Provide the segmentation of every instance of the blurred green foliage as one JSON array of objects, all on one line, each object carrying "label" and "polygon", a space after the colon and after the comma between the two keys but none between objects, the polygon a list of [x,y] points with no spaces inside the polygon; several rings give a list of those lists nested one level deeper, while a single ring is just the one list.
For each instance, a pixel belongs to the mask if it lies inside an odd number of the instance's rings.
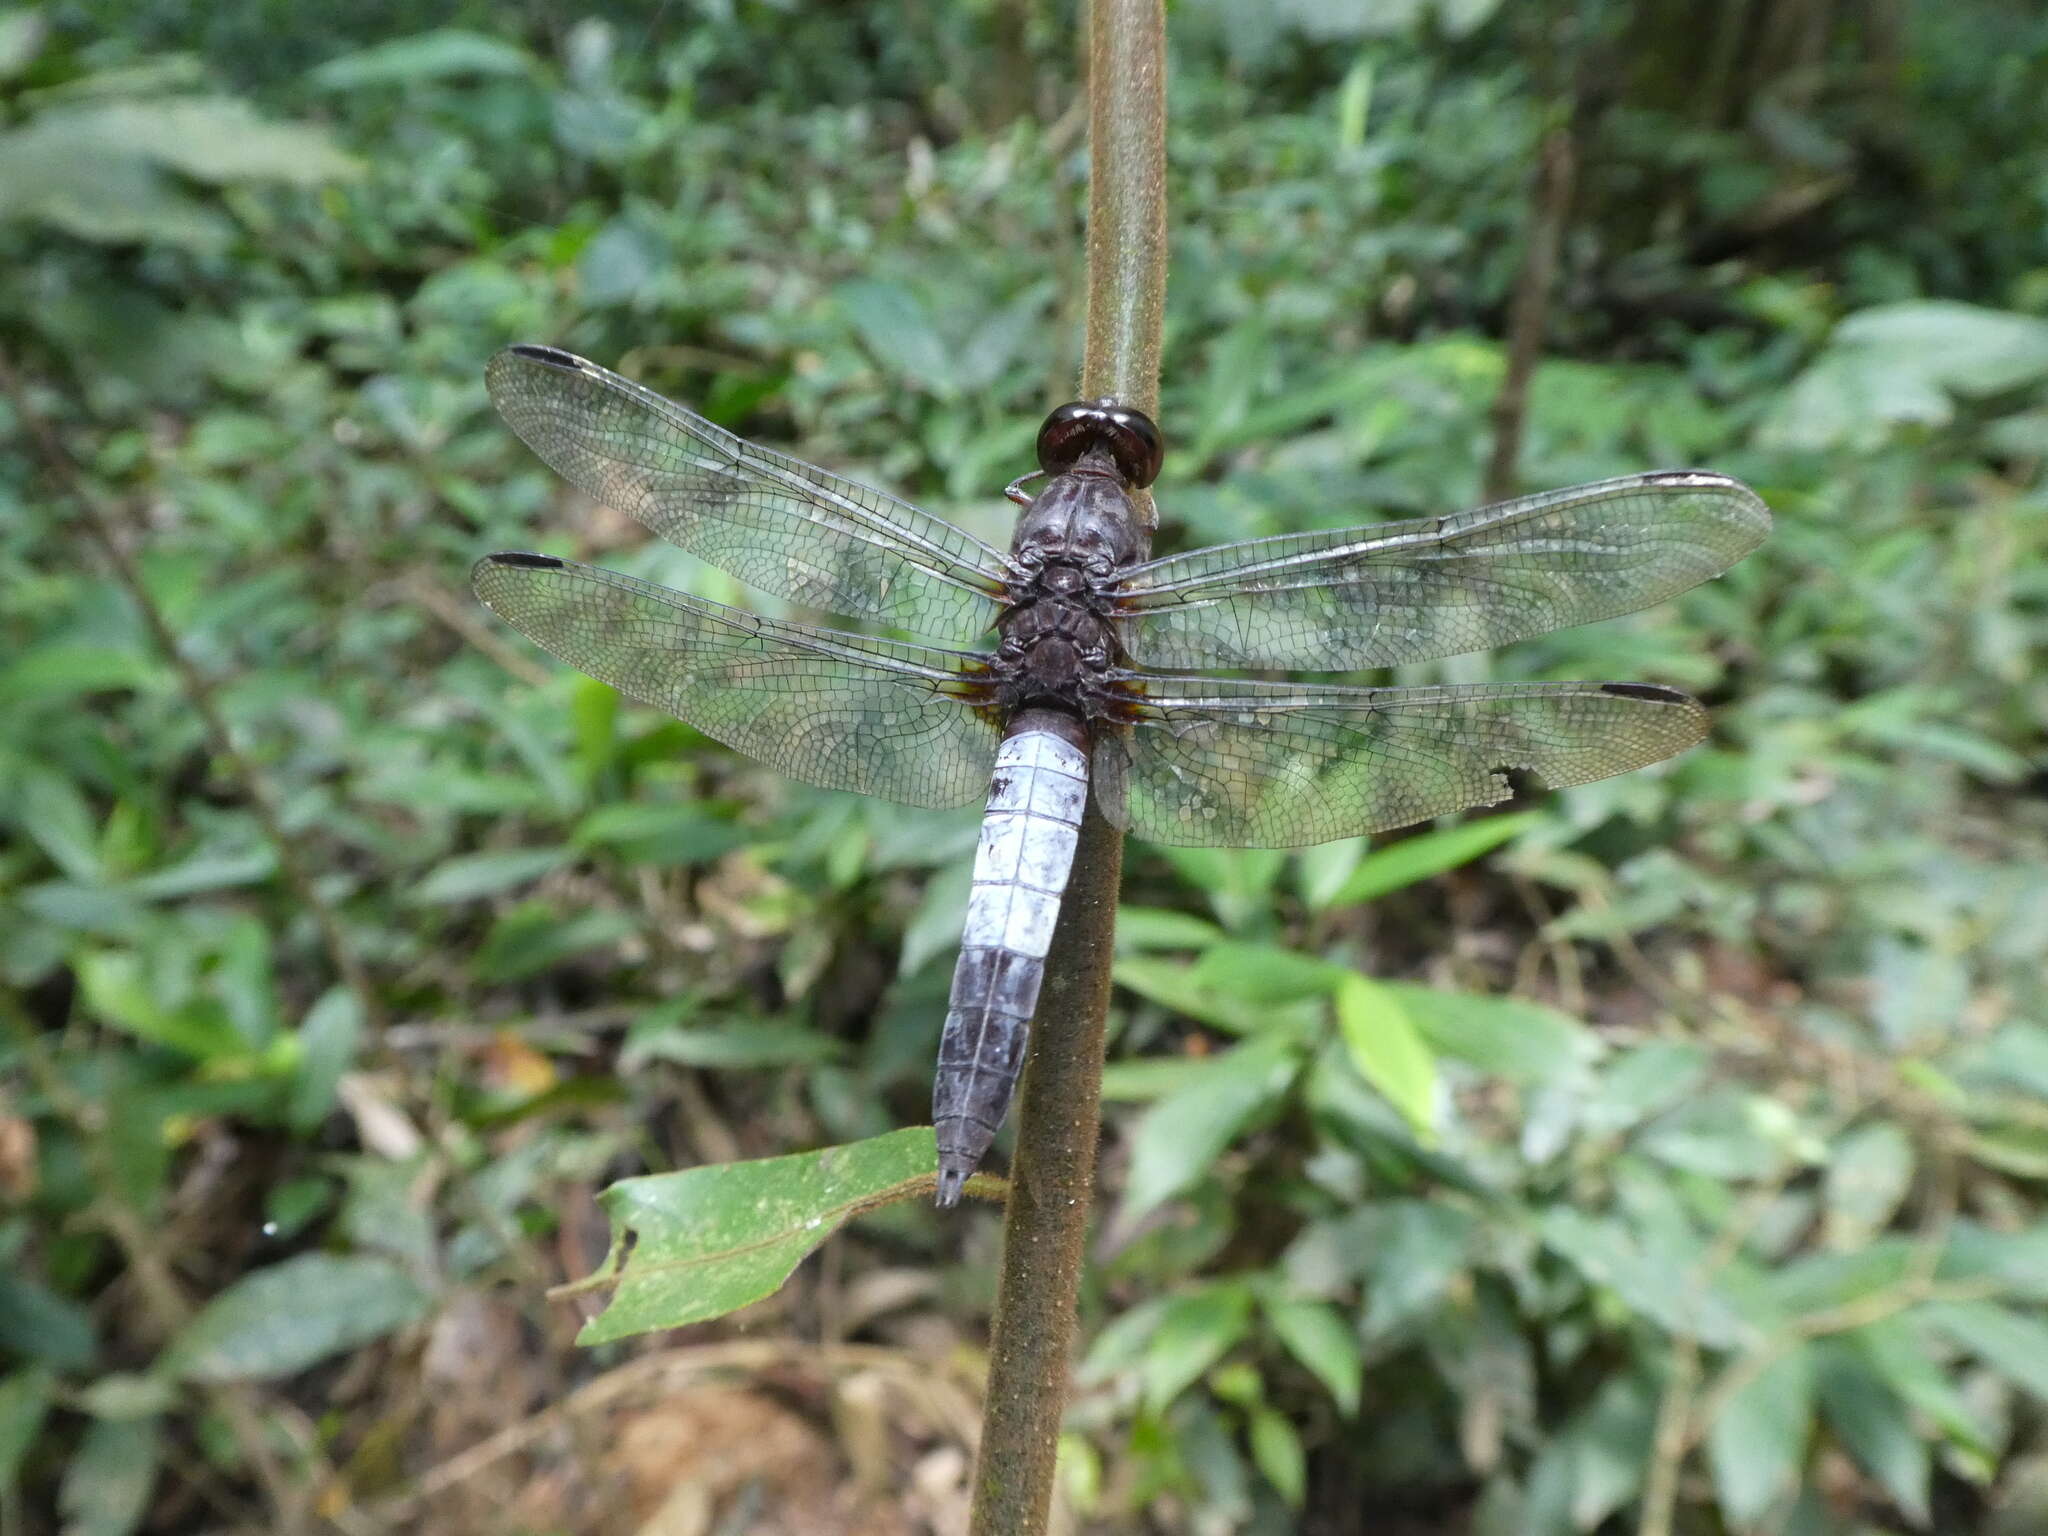
[{"label": "blurred green foliage", "polygon": [[[2019,5],[1762,7],[1800,33],[1646,4],[1612,37],[1469,1],[1383,7],[1190,0],[1176,9],[1164,546],[1449,509],[1477,498],[1537,135],[1577,90],[1582,173],[1521,462],[1530,488],[1694,462],[1749,479],[1779,515],[1774,541],[1725,579],[1653,614],[1405,672],[1402,681],[1628,676],[1682,684],[1716,705],[1717,740],[1677,763],[1453,828],[1293,855],[1134,848],[1128,867],[1092,1343],[1066,1446],[1069,1492],[1108,1527],[1343,1530],[1361,1506],[1474,1533],[2038,1531],[2048,1298],[2048,802],[2048,492],[2048,21]],[[733,601],[748,595],[562,492],[486,410],[481,364],[506,341],[558,341],[690,400],[723,423],[902,492],[994,540],[1040,413],[1074,373],[1085,161],[1071,14],[1003,5],[644,5],[600,21],[553,8],[229,4],[0,12],[0,347],[22,387],[0,403],[0,1355],[0,1526],[121,1536],[233,1486],[275,1505],[318,1485],[366,1506],[422,1469],[381,1451],[419,1409],[328,1397],[351,1361],[400,1373],[464,1295],[511,1294],[559,1354],[542,1289],[593,1263],[581,1212],[608,1178],[866,1137],[922,1120],[975,823],[804,790],[543,661],[471,606],[462,573],[485,548],[555,549]],[[371,981],[352,989],[231,760],[90,534],[81,491],[108,515]],[[987,1221],[899,1209],[841,1239],[848,1258],[941,1266],[946,1310],[971,1330],[989,1299]],[[51,421],[77,477],[39,449],[24,409]]]}]

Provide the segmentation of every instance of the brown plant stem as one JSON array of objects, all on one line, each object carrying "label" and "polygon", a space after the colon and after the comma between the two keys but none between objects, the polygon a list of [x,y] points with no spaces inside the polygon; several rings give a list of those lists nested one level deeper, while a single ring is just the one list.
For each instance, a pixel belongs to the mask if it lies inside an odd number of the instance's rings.
[{"label": "brown plant stem", "polygon": [[[1093,1187],[1105,1025],[1123,838],[1090,804],[1053,941],[1019,1097],[1017,1147],[1006,1211],[1003,1259],[994,1317],[987,1398],[970,1525],[971,1536],[1039,1536],[1049,1516]],[[1081,383],[1085,397],[1109,396],[1156,413],[1166,266],[1165,173],[1165,28],[1163,0],[1095,0],[1091,9],[1089,69],[1091,157],[1086,340]]]},{"label": "brown plant stem", "polygon": [[6,354],[0,351],[0,388],[51,476],[81,510],[90,533],[143,618],[155,644],[176,671],[185,696],[202,723],[211,751],[238,783],[276,857],[284,879],[313,918],[336,975],[356,999],[372,1038],[382,1035],[383,1014],[379,998],[334,909],[318,889],[300,844],[284,825],[276,795],[264,773],[236,746],[211,684],[184,651],[171,624],[150,593],[121,538],[118,514],[106,504],[34,401]]},{"label": "brown plant stem", "polygon": [[1540,355],[1553,288],[1559,248],[1573,192],[1576,159],[1571,124],[1560,121],[1544,135],[1531,194],[1530,221],[1524,258],[1511,303],[1507,357],[1503,381],[1492,410],[1494,437],[1485,483],[1485,499],[1491,503],[1515,495],[1526,416],[1529,384]]}]

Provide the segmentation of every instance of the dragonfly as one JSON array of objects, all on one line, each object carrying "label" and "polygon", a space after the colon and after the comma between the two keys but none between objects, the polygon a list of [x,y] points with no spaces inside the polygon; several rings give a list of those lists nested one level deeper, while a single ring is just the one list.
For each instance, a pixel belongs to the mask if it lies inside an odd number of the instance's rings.
[{"label": "dragonfly", "polygon": [[1647,682],[1568,682],[1381,687],[1231,675],[1257,671],[1357,672],[1467,653],[1649,607],[1719,574],[1762,543],[1772,523],[1764,502],[1736,479],[1699,469],[1633,475],[1447,515],[1263,537],[1149,559],[1136,494],[1159,476],[1166,445],[1149,416],[1114,399],[1078,400],[1054,409],[1036,436],[1037,468],[1006,488],[1022,511],[1007,553],[895,497],[734,435],[670,399],[585,359],[548,346],[513,345],[487,365],[487,391],[506,422],[548,465],[589,496],[762,593],[916,639],[776,619],[542,553],[490,553],[473,568],[481,602],[562,661],[795,780],[926,808],[986,803],[934,1082],[938,1205],[953,1206],[1004,1120],[1021,1068],[1084,812],[1157,844],[1289,849],[1398,827],[1507,799],[1517,770],[1554,789],[1630,771],[1681,753],[1706,737],[1706,711],[1686,693]]}]

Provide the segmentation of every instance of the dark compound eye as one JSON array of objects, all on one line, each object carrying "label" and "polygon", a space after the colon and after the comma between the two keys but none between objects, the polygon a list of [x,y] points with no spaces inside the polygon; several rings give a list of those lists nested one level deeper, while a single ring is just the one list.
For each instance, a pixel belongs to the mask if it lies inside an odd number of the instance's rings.
[{"label": "dark compound eye", "polygon": [[1131,488],[1144,488],[1156,478],[1163,462],[1164,442],[1158,428],[1144,413],[1106,398],[1090,402],[1072,402],[1056,408],[1041,427],[1036,444],[1039,464],[1050,476],[1070,471],[1089,450],[1099,447],[1106,449]]}]

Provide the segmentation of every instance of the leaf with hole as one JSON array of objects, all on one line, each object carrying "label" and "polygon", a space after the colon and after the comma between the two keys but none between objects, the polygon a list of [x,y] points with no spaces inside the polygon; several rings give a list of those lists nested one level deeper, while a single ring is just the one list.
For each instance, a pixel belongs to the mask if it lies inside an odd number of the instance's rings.
[{"label": "leaf with hole", "polygon": [[601,1198],[613,1225],[613,1247],[603,1266],[575,1288],[610,1292],[605,1311],[585,1325],[577,1341],[589,1345],[720,1317],[776,1292],[800,1262],[850,1219],[866,1210],[930,1190],[936,1177],[937,1153],[932,1129],[913,1127],[850,1144],[788,1156],[630,1178],[611,1185]]}]

